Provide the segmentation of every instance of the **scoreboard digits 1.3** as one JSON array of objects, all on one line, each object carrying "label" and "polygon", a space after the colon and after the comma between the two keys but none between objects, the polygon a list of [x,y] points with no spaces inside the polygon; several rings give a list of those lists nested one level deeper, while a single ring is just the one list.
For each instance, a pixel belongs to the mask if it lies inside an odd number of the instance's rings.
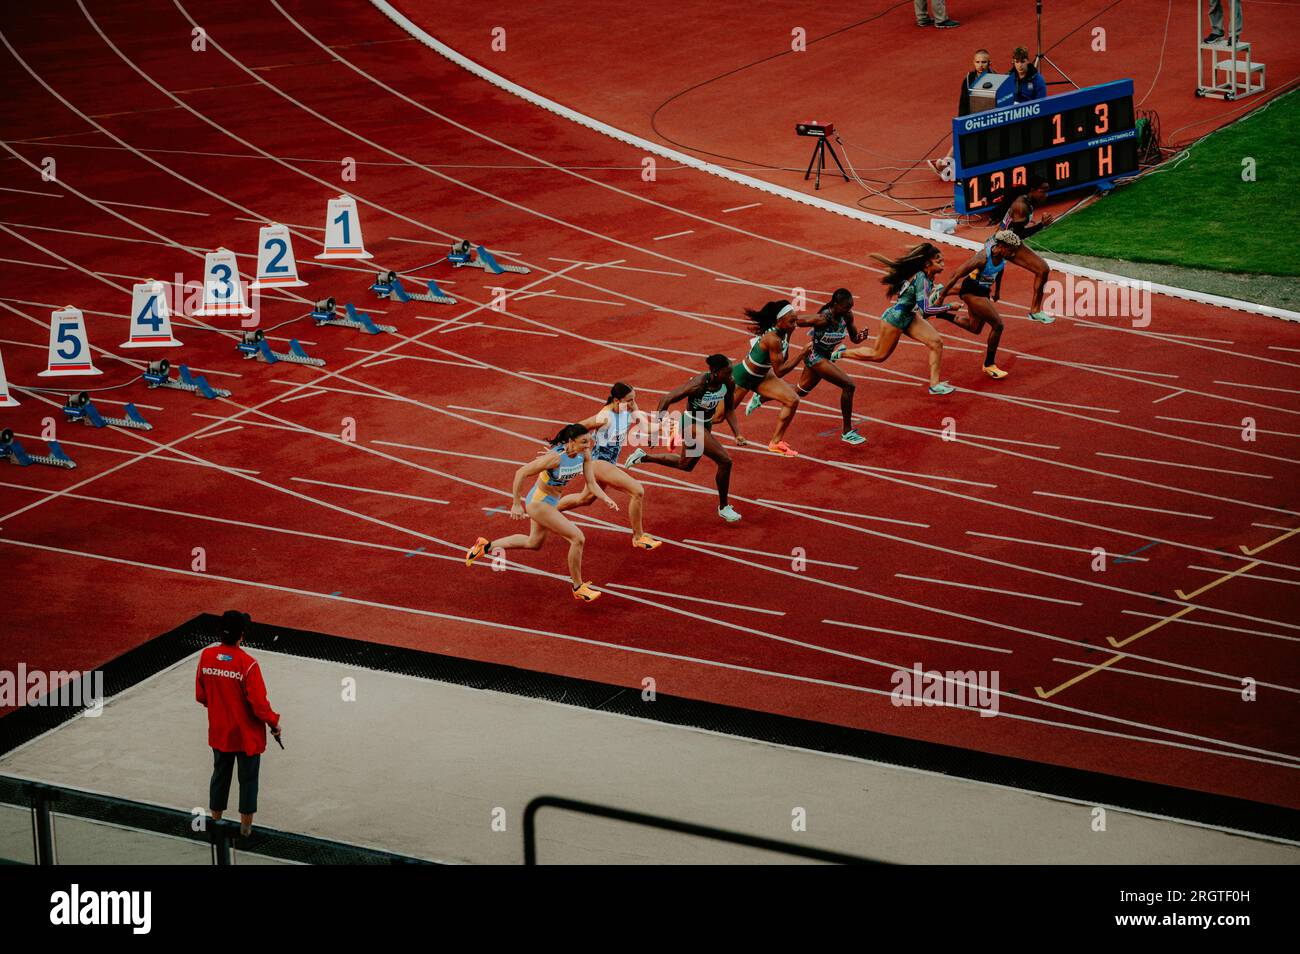
[{"label": "scoreboard digits 1.3", "polygon": [[1108,189],[1114,179],[1136,173],[1138,166],[1132,80],[1122,80],[1024,103],[1018,103],[953,119],[956,209],[961,214],[984,212],[998,201],[1007,188],[1023,184],[1034,174],[1048,179],[1050,194],[1095,185]]}]

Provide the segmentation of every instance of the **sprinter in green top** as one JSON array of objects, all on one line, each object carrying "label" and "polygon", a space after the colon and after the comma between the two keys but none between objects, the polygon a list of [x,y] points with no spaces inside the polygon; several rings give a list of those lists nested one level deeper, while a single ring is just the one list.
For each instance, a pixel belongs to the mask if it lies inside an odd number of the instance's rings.
[{"label": "sprinter in green top", "polygon": [[782,404],[774,434],[768,445],[769,451],[789,458],[798,455],[783,439],[799,404],[799,396],[781,377],[802,361],[807,350],[789,358],[789,341],[799,317],[793,305],[787,300],[768,301],[760,310],[744,310],[756,335],[744,357],[733,365],[733,378],[736,388],[735,401],[744,401],[751,391]]}]

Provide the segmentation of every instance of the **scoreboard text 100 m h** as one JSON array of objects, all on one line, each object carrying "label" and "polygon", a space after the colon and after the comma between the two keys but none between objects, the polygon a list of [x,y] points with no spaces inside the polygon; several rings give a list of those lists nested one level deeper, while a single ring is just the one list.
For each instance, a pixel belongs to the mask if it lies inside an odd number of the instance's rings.
[{"label": "scoreboard text 100 m h", "polygon": [[955,204],[957,212],[967,214],[982,212],[993,206],[1008,188],[1026,183],[1030,176],[1038,175],[1048,179],[1051,194],[1094,185],[1109,188],[1113,180],[1136,173],[1138,166],[1132,80],[1123,80],[955,118],[953,122],[955,173]]}]

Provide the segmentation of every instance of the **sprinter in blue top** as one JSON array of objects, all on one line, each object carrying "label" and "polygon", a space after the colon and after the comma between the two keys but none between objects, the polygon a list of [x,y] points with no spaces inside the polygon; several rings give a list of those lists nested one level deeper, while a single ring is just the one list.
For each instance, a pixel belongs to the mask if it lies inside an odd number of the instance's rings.
[{"label": "sprinter in blue top", "polygon": [[[612,387],[605,403],[594,416],[580,423],[591,431],[594,442],[592,455],[595,484],[606,489],[617,488],[629,496],[629,522],[633,532],[632,545],[638,549],[655,550],[663,542],[645,533],[643,526],[644,498],[645,492],[642,484],[617,466],[618,458],[630,432],[635,436],[644,429],[637,426],[644,414],[638,409],[634,389],[624,382],[617,382]],[[556,509],[561,512],[588,506],[597,499],[592,484],[588,483],[581,493],[570,493],[561,498]]]},{"label": "sprinter in blue top", "polygon": [[[575,477],[582,476],[595,497],[616,512],[619,508],[595,480],[591,455],[593,440],[586,426],[576,423],[564,426],[548,443],[549,450],[518,469],[513,484],[510,517],[516,520],[527,518],[531,521],[529,534],[516,534],[494,541],[480,536],[466,554],[466,565],[471,566],[486,553],[511,549],[538,550],[552,532],[569,542],[568,564],[574,599],[591,603],[602,594],[582,578],[582,561],[585,538],[581,530],[557,509],[563,489]],[[523,489],[531,478],[535,482],[522,499]]]},{"label": "sprinter in blue top", "polygon": [[956,286],[956,278],[943,290],[936,304],[941,304],[944,298],[956,291],[969,312],[964,316],[945,311],[936,315],[978,336],[986,324],[991,327],[983,368],[984,373],[995,380],[1005,378],[1009,374],[996,366],[996,354],[1004,326],[998,310],[991,299],[994,289],[1000,282],[1006,263],[1015,260],[1022,249],[1021,238],[1011,230],[1001,230],[988,239],[983,248],[959,268],[956,273],[961,279],[960,287]]}]

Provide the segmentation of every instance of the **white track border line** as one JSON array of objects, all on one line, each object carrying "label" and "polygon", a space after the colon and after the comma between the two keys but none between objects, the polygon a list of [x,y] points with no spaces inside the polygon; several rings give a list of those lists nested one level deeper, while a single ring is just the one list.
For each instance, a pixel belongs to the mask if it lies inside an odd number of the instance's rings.
[{"label": "white track border line", "polygon": [[[572,109],[508,80],[458,52],[435,38],[385,0],[369,0],[375,7],[401,29],[432,50],[474,75],[531,104],[591,130],[641,150],[661,156],[681,165],[789,200],[860,221],[936,242],[971,250],[983,247],[980,243],[876,215],[759,179],[694,157],[619,129]],[[1148,283],[1155,293],[1207,305],[1300,322],[1300,312],[1154,283]],[[1129,284],[1136,280],[1123,276],[1045,258],[1053,269],[1104,282]]]}]

